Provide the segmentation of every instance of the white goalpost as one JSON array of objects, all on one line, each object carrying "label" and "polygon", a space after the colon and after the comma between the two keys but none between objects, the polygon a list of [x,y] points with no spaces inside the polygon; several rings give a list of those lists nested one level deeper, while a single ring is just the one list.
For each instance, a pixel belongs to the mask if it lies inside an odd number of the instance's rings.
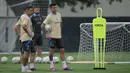
[{"label": "white goalpost", "polygon": [[[130,22],[107,22],[106,27],[106,42],[105,59],[105,63],[114,64],[130,64]],[[93,42],[93,38],[92,23],[81,23],[80,26],[80,38],[79,49],[78,53],[77,60],[76,62],[71,62],[74,63],[94,63],[94,51]]]}]

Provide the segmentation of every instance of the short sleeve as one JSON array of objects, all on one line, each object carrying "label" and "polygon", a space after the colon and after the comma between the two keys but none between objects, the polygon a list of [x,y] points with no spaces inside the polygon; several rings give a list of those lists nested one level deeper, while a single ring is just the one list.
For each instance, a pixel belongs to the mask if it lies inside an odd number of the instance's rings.
[{"label": "short sleeve", "polygon": [[20,25],[20,19],[19,19],[15,25]]},{"label": "short sleeve", "polygon": [[51,20],[50,16],[48,15],[43,22],[45,24],[50,24],[50,20]]},{"label": "short sleeve", "polygon": [[31,22],[33,23],[34,16],[32,16],[34,15],[30,16]]},{"label": "short sleeve", "polygon": [[62,21],[62,16],[60,21],[61,23]]},{"label": "short sleeve", "polygon": [[60,22],[62,22],[62,17],[60,13],[59,12],[60,18]]},{"label": "short sleeve", "polygon": [[27,25],[29,22],[29,18],[27,16],[23,16],[22,19],[23,22],[22,25]]}]

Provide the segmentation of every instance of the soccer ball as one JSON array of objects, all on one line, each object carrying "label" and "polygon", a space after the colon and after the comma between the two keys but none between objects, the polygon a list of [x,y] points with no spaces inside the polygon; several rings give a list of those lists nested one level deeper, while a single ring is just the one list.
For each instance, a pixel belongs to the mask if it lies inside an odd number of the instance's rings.
[{"label": "soccer ball", "polygon": [[45,57],[43,57],[42,62],[43,63],[45,63]]},{"label": "soccer ball", "polygon": [[68,56],[67,59],[67,63],[70,63],[70,61],[74,60],[73,56]]},{"label": "soccer ball", "polygon": [[2,63],[7,63],[8,59],[7,57],[2,57],[1,60]]},{"label": "soccer ball", "polygon": [[42,58],[40,57],[36,57],[35,59],[35,63],[42,63]]},{"label": "soccer ball", "polygon": [[47,56],[43,58],[42,61],[44,63],[49,63],[49,56]]},{"label": "soccer ball", "polygon": [[15,61],[16,57],[13,57],[12,59],[12,63],[16,64],[16,59]]},{"label": "soccer ball", "polygon": [[13,57],[12,59],[12,63],[17,64],[21,63],[20,62],[20,57]]},{"label": "soccer ball", "polygon": [[20,63],[20,57],[19,56],[17,57],[16,58],[17,63]]},{"label": "soccer ball", "polygon": [[51,25],[47,24],[46,23],[45,28],[46,30],[50,32],[51,30]]},{"label": "soccer ball", "polygon": [[53,57],[53,62],[55,63],[59,63],[59,58],[56,56]]}]

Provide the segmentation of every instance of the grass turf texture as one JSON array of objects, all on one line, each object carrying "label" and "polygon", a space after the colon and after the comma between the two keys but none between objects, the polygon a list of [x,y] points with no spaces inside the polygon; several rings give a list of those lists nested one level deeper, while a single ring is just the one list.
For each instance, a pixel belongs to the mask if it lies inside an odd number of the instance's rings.
[{"label": "grass turf texture", "polygon": [[[93,67],[94,69],[94,64],[69,64],[67,65],[71,67],[75,70],[71,71],[65,71],[61,70],[62,67],[61,60],[59,64],[55,64],[55,65],[58,69],[58,71],[53,72],[49,70],[49,64],[35,64],[35,65],[37,69],[38,70],[31,72],[34,73],[67,73],[65,72],[70,73],[129,73],[130,71],[130,64],[107,64],[105,65],[106,69],[107,70],[94,70]],[[20,56],[18,55],[11,55],[13,54],[9,55],[0,55],[0,59],[2,56],[4,56],[8,57],[8,61],[7,64],[4,64],[0,63],[0,73],[22,73],[21,70],[20,64],[14,64],[11,62],[13,57],[16,56]],[[73,56],[76,60],[77,55],[76,53],[66,53],[66,57],[69,56]],[[59,56],[59,53],[54,54],[57,56]],[[43,55],[43,57],[46,56],[48,55]]]}]

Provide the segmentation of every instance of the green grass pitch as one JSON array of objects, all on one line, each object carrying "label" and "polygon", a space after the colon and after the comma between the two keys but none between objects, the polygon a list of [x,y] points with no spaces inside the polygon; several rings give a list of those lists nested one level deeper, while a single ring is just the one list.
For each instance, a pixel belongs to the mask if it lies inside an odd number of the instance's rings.
[{"label": "green grass pitch", "polygon": [[[59,70],[54,72],[49,70],[49,64],[35,64],[35,65],[37,69],[38,70],[31,72],[34,73],[130,73],[130,64],[105,64],[105,67],[108,69],[104,70],[93,70],[94,64],[69,64],[67,65],[71,67],[75,70],[71,71],[64,71],[60,68],[62,68],[61,60],[59,64],[55,64],[55,65],[58,69]],[[20,64],[13,64],[11,61],[14,56],[15,56],[17,55],[0,55],[0,59],[2,56],[4,56],[8,57],[8,61],[7,64],[4,64],[0,63],[0,73],[22,73],[21,70]],[[69,55],[74,57],[75,59],[77,56],[77,54],[75,53],[66,53],[66,56],[70,56]],[[56,56],[59,56],[59,53],[56,53]],[[43,55],[43,57],[45,56],[47,55]]]}]

